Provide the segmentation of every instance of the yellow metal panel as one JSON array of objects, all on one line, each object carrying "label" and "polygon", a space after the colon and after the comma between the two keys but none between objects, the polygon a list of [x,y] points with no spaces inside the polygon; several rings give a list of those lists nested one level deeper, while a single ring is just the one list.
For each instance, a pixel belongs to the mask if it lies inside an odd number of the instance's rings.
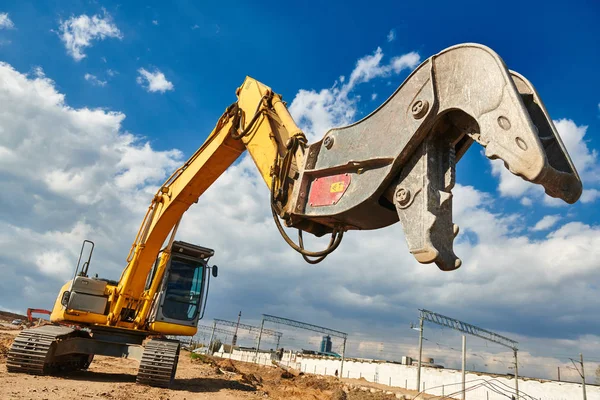
[{"label": "yellow metal panel", "polygon": [[[272,129],[268,119],[264,115],[259,118],[254,127],[242,140],[253,159],[261,175],[269,188],[271,183],[270,172],[271,168],[276,155],[276,145],[271,137]],[[245,124],[243,128],[247,128],[264,96],[273,92],[270,88],[251,78],[247,77],[239,91],[238,98],[239,96],[238,105],[242,111]],[[287,140],[287,135],[283,140]]]},{"label": "yellow metal panel", "polygon": [[167,335],[171,335],[192,336],[196,334],[198,328],[162,322],[155,322],[150,324],[150,331]]},{"label": "yellow metal panel", "polygon": [[105,315],[86,312],[76,311],[69,312],[69,310],[65,310],[61,303],[62,294],[70,289],[72,281],[68,281],[61,289],[56,300],[50,316],[51,322],[59,323],[60,322],[77,322],[87,324],[106,324],[107,320],[107,316]]}]

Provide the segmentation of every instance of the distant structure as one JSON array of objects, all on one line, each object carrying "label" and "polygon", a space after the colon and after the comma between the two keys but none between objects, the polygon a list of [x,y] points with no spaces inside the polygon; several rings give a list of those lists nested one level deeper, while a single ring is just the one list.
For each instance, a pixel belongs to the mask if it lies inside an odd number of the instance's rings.
[{"label": "distant structure", "polygon": [[331,337],[328,335],[322,337],[322,340],[320,348],[320,352],[323,353],[331,353],[332,347]]}]

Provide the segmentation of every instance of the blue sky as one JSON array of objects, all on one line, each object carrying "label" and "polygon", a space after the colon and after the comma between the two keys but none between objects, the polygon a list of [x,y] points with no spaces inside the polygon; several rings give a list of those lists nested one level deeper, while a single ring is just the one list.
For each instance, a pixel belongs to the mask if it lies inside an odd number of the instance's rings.
[{"label": "blue sky", "polygon": [[[528,77],[536,86],[554,118],[568,117],[597,129],[598,97],[592,89],[600,84],[596,66],[599,55],[597,43],[599,7],[595,2],[572,2],[568,8],[561,2],[505,2],[496,6],[479,2],[377,2],[366,7],[360,2],[324,2],[289,4],[282,6],[280,2],[230,2],[227,7],[182,1],[171,4],[149,0],[144,7],[136,2],[59,1],[35,2],[5,2],[3,7],[18,28],[2,35],[13,43],[0,49],[3,59],[22,71],[40,65],[66,94],[72,106],[105,107],[121,110],[130,117],[124,125],[128,130],[150,136],[158,149],[172,147],[172,135],[176,134],[182,149],[199,144],[227,104],[234,100],[234,90],[248,74],[266,83],[289,99],[301,88],[325,88],[352,67],[356,59],[381,46],[386,55],[416,50],[425,58],[449,46],[464,42],[476,42],[486,44],[500,54],[508,65]],[[104,8],[110,15],[124,38],[99,41],[85,51],[87,57],[79,62],[65,55],[64,46],[55,33],[59,20],[82,14],[101,14]],[[164,96],[144,96],[135,79],[137,68],[150,66],[158,67],[174,83],[177,90]],[[109,68],[120,73],[106,88],[91,87],[82,79],[86,72],[102,77]],[[381,99],[390,94],[402,79],[396,78],[391,87],[377,88]],[[395,29],[397,40],[387,44],[386,37],[391,29]],[[361,111],[368,112],[375,105],[366,103]]]},{"label": "blue sky", "polygon": [[[23,2],[6,2],[3,7],[18,28],[3,32],[3,40],[12,42],[0,48],[1,57],[22,72],[39,65],[66,95],[71,107],[100,107],[121,111],[128,116],[123,125],[126,130],[149,137],[155,149],[168,149],[175,145],[187,155],[200,145],[226,105],[234,100],[234,90],[248,74],[268,84],[290,101],[298,89],[317,89],[330,86],[339,75],[348,74],[356,59],[381,47],[387,56],[416,50],[423,59],[456,43],[473,42],[486,44],[501,55],[509,67],[525,75],[533,82],[554,119],[569,118],[598,131],[598,95],[592,88],[600,87],[596,66],[600,53],[597,47],[599,6],[593,2],[576,2],[567,8],[560,2],[505,2],[496,6],[479,2],[380,2],[368,5],[350,2],[324,2],[281,5],[275,2],[212,4],[181,1],[173,5],[158,1],[143,5],[133,2],[87,1]],[[104,9],[122,34],[122,38],[95,41],[85,51],[86,57],[78,62],[67,56],[58,35],[58,21],[84,14],[102,14]],[[365,99],[358,107],[359,116],[368,114],[400,84],[404,75],[385,81],[375,82],[356,89]],[[145,96],[135,79],[138,68],[159,68],[177,89],[160,96]],[[467,173],[461,173],[461,182],[492,190],[496,184]],[[463,171],[479,170],[485,160],[472,154],[461,163]],[[89,73],[109,82],[105,87],[91,86],[83,77]],[[386,38],[391,29],[397,38],[389,43]],[[377,101],[368,101],[372,93],[378,93]],[[591,136],[586,138],[594,146],[598,140]],[[118,73],[112,77],[106,75],[109,69]]]},{"label": "blue sky", "polygon": [[[417,53],[421,61],[451,45],[476,41],[494,49],[510,68],[521,73],[535,85],[564,138],[585,182],[587,200],[570,207],[549,203],[529,185],[521,186],[493,167],[476,144],[457,166],[458,197],[468,204],[456,212],[458,223],[465,227],[456,250],[465,252],[465,265],[457,273],[443,274],[432,266],[415,266],[405,247],[389,248],[403,240],[400,229],[357,235],[363,253],[345,249],[356,257],[339,256],[317,268],[306,266],[285,248],[268,223],[267,192],[247,161],[241,160],[189,215],[181,235],[213,241],[224,278],[215,284],[208,317],[234,318],[241,303],[246,305],[248,318],[257,318],[262,311],[319,323],[331,318],[357,337],[368,336],[373,325],[383,328],[380,341],[390,340],[423,306],[524,338],[534,358],[558,340],[570,340],[563,353],[575,352],[587,335],[598,336],[599,321],[585,316],[596,304],[595,296],[598,286],[595,241],[600,215],[597,210],[600,181],[595,149],[599,149],[600,113],[600,45],[600,7],[597,2],[502,2],[501,6],[480,2],[325,2],[305,3],[257,2],[199,3],[82,1],[0,2],[0,10],[12,22],[0,28],[0,55],[6,74],[0,84],[15,112],[0,118],[1,143],[20,161],[0,166],[0,181],[15,188],[12,196],[0,200],[4,245],[14,249],[20,236],[31,237],[44,251],[30,259],[4,255],[0,259],[14,281],[9,288],[26,287],[14,296],[0,293],[0,306],[16,310],[23,306],[19,296],[46,308],[60,285],[62,271],[71,270],[71,256],[85,235],[100,236],[97,267],[117,276],[150,194],[166,175],[201,145],[246,75],[255,77],[283,95],[298,116],[317,118],[303,106],[320,94],[334,96],[333,103],[323,109],[330,123],[347,123],[367,115],[385,100],[409,73],[410,67],[355,84],[348,99],[335,99],[334,90],[357,69],[358,62],[382,54],[379,65],[386,65],[395,57]],[[103,24],[104,34],[91,35],[76,55],[63,38],[78,18],[96,16]],[[263,235],[264,258],[236,254],[226,243],[238,230],[247,235]],[[341,290],[322,298],[306,283],[322,271]],[[436,298],[397,296],[386,281],[430,289]],[[351,276],[339,281],[337,262],[357,271],[365,270],[359,259],[374,256],[370,277]],[[526,283],[518,294],[509,285],[498,294],[490,295],[489,282],[507,285],[511,278],[501,276],[514,267],[515,279]],[[550,307],[554,294],[573,297],[571,306]],[[32,93],[29,100],[11,89],[9,77]],[[87,109],[96,110],[83,128],[73,121]],[[45,145],[27,152],[19,144],[25,137]],[[140,71],[163,79],[154,92]],[[319,139],[330,126],[313,124],[310,134]],[[291,263],[292,269],[260,268],[267,263]],[[526,273],[531,264],[533,274],[548,274],[541,284]],[[448,297],[450,293],[470,292],[469,300]],[[52,282],[49,288],[33,284],[40,276]],[[558,251],[550,261],[533,252]],[[53,94],[65,94],[64,102],[50,102]],[[353,113],[349,118],[335,114],[337,108]],[[411,352],[411,332],[407,330],[406,352]],[[560,254],[574,254],[581,258],[561,260]],[[267,289],[260,285],[271,276],[273,284]],[[399,257],[404,267],[390,268]],[[530,302],[531,307],[519,307],[519,301]],[[600,359],[600,346],[591,350]],[[61,266],[56,271],[43,262]],[[385,237],[387,248],[376,241]],[[35,81],[45,89],[35,90]],[[231,189],[239,196],[231,200]]]}]

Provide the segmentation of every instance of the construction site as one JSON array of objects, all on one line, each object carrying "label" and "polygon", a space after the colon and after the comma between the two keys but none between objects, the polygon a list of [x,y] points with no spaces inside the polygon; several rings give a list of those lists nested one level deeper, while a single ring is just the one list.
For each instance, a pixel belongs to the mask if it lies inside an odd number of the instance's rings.
[{"label": "construction site", "polygon": [[[67,374],[58,372],[51,376],[27,376],[8,372],[6,365],[7,355],[15,338],[22,329],[49,324],[47,319],[0,312],[0,378],[4,384],[0,388],[0,398],[21,399],[64,399],[97,398],[128,399],[143,396],[161,399],[188,399],[201,392],[202,398],[229,399],[260,398],[287,399],[333,399],[379,400],[390,399],[464,399],[485,399],[500,400],[511,397],[530,400],[546,399],[551,400],[568,399],[582,391],[582,384],[571,382],[464,371],[445,368],[430,358],[416,359],[406,356],[397,361],[392,361],[347,357],[343,354],[348,336],[344,333],[327,328],[274,316],[265,316],[267,321],[283,324],[292,328],[288,335],[299,329],[324,334],[317,350],[286,350],[277,346],[286,341],[282,332],[264,327],[264,320],[260,327],[233,321],[215,319],[212,326],[199,325],[200,334],[192,337],[169,337],[183,344],[173,385],[166,389],[136,385],[137,361],[123,358],[96,357],[87,370]],[[588,399],[600,399],[600,386],[588,384],[586,392]],[[332,335],[342,340],[340,355],[332,350]],[[245,348],[239,341],[255,345]],[[258,339],[262,339],[263,350]]]},{"label": "construction site", "polygon": [[[600,154],[594,147],[600,104],[586,94],[597,79],[594,42],[572,56],[554,57],[556,45],[591,40],[585,29],[597,30],[597,5],[577,5],[562,33],[545,21],[560,19],[566,11],[515,3],[508,23],[503,11],[444,4],[318,4],[309,16],[298,4],[206,4],[190,1],[139,4],[105,0],[98,2],[15,2],[0,10],[0,78],[0,179],[4,187],[0,210],[0,399],[157,399],[414,400],[600,400],[600,324],[596,318],[600,243],[600,217],[594,203],[600,196]],[[421,20],[401,19],[397,15],[419,15]],[[583,85],[566,76],[586,76]],[[585,124],[565,116],[566,109]]]},{"label": "construction site", "polygon": [[[228,391],[236,391],[275,397],[290,397],[282,382],[289,382],[291,393],[306,384],[324,385],[315,398],[331,396],[372,396],[465,398],[470,390],[472,399],[512,397],[519,399],[560,399],[575,391],[575,386],[520,380],[517,341],[464,322],[423,309],[419,310],[419,356],[404,356],[400,365],[346,359],[347,332],[264,313],[259,328],[235,322],[214,319],[208,354],[196,354],[205,363],[197,363],[182,345],[182,338],[194,336],[208,304],[210,288],[218,285],[219,267],[210,264],[216,250],[176,239],[185,212],[247,149],[267,187],[273,223],[286,244],[309,264],[320,264],[338,248],[348,231],[374,230],[400,222],[410,253],[419,264],[434,264],[442,271],[455,271],[463,264],[453,250],[459,227],[453,221],[453,194],[456,164],[473,144],[482,145],[488,158],[501,158],[510,172],[543,187],[546,194],[572,205],[582,195],[582,183],[556,128],[531,83],[516,72],[507,70],[499,56],[486,46],[467,44],[450,47],[423,62],[379,109],[355,124],[327,131],[323,139],[312,144],[294,120],[280,94],[249,76],[235,92],[238,99],[227,108],[202,146],[159,187],[149,206],[126,258],[127,262],[119,280],[98,277],[102,271],[92,268],[96,242],[84,239],[70,279],[62,285],[52,308],[28,310],[27,325],[32,325],[32,311],[50,314],[50,323],[23,328],[13,339],[5,331],[7,376],[3,390],[16,390],[18,379],[55,382],[46,376],[63,375],[65,384],[80,375],[87,392],[91,386],[85,377],[97,376],[113,366],[105,381],[134,379],[106,357],[129,360],[125,370],[138,363],[135,384],[173,390],[197,385],[198,391],[211,392],[210,381]],[[423,324],[427,321],[499,344],[514,352],[514,373],[512,378],[467,376],[465,335],[463,339],[462,374],[449,373],[422,356]],[[317,358],[284,351],[279,342],[281,335],[265,327],[265,323],[281,324],[326,335]],[[230,349],[213,349],[217,322],[236,328]],[[233,351],[239,327],[258,334],[255,351]],[[326,249],[315,251],[306,249],[303,235],[330,236]],[[260,353],[263,336],[278,337],[272,352]],[[385,389],[349,385],[352,378],[389,386]],[[341,353],[331,353],[331,336],[342,340]],[[366,131],[372,137],[368,145],[353,146]],[[65,398],[64,390],[46,387],[31,390],[52,391]],[[113,396],[102,384],[98,381],[100,395]],[[208,357],[227,358],[227,365]],[[116,396],[129,397],[133,394],[114,392]],[[297,240],[288,235],[296,228]],[[599,393],[589,388],[589,398]],[[22,396],[17,391],[5,396]]]}]

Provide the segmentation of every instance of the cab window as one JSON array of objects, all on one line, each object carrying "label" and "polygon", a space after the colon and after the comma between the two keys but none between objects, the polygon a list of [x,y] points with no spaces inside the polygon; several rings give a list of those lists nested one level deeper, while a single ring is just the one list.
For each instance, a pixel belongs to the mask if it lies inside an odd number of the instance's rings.
[{"label": "cab window", "polygon": [[197,262],[172,258],[170,267],[162,313],[167,318],[185,321],[190,321],[196,318],[200,305],[204,275],[204,266]]}]

